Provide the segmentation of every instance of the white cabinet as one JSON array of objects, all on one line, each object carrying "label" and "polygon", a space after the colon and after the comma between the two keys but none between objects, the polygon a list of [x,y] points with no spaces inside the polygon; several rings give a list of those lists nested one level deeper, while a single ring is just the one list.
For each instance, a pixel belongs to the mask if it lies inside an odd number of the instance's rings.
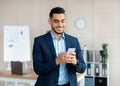
[{"label": "white cabinet", "polygon": [[0,86],[34,86],[34,84],[36,80],[32,79],[26,79],[16,78],[10,77],[12,78],[6,77],[0,77]]},{"label": "white cabinet", "polygon": [[88,86],[109,86],[109,58],[108,58],[106,63],[105,64],[102,60],[101,54],[101,50],[96,50],[90,49],[92,50],[83,50],[83,56],[85,59],[87,67],[85,74],[85,84],[83,85]]}]

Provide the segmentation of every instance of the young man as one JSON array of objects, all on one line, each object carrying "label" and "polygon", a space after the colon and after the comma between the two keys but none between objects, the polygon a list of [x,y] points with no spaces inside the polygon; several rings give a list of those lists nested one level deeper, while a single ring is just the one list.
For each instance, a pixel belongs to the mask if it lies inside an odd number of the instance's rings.
[{"label": "young man", "polygon": [[[77,39],[77,38],[74,37],[69,35],[64,32],[65,26],[65,20],[66,22],[65,15],[65,11],[63,8],[59,7],[54,7],[56,8],[51,9],[49,16],[49,17],[48,21],[51,26],[51,30],[47,33],[41,36],[39,36],[34,39],[33,54],[33,64],[35,73],[38,75],[38,78],[35,84],[35,86],[77,86],[77,81],[76,72],[81,73],[82,73],[85,71],[86,67],[86,65],[82,56],[81,51],[80,45]],[[74,49],[76,50],[68,53],[67,50],[70,48]]]}]

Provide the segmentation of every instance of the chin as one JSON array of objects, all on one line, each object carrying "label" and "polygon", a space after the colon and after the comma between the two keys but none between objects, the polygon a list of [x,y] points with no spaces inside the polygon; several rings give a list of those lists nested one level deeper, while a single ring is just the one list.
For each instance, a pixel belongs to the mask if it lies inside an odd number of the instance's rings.
[{"label": "chin", "polygon": [[57,34],[62,34],[64,31],[65,30],[52,30]]},{"label": "chin", "polygon": [[59,32],[61,31],[57,32],[57,34],[62,34],[63,32],[64,31]]},{"label": "chin", "polygon": [[56,34],[62,34],[63,32],[59,33]]}]

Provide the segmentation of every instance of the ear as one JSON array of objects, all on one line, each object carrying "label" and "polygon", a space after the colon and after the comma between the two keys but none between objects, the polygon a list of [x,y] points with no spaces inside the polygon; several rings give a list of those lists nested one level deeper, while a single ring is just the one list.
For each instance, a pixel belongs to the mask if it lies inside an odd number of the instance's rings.
[{"label": "ear", "polygon": [[49,19],[48,18],[48,23],[51,24],[51,20]]}]

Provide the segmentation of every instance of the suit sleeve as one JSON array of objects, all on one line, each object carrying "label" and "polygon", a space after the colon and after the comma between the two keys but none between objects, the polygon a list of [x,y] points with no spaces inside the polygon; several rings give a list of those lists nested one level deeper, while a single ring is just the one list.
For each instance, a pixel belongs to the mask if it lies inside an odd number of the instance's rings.
[{"label": "suit sleeve", "polygon": [[78,40],[76,40],[76,56],[79,61],[78,60],[79,64],[78,62],[79,65],[76,67],[76,71],[80,73],[83,73],[86,69],[86,65],[81,51],[80,42],[79,44]]}]

